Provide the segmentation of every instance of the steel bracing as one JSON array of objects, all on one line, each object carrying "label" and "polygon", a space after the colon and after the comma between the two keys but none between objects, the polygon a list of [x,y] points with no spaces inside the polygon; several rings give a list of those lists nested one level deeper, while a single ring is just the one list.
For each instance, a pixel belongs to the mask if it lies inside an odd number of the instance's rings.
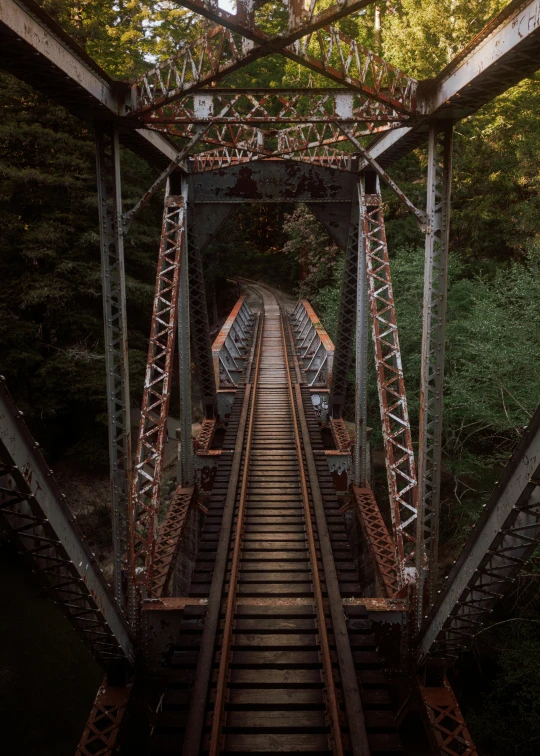
[{"label": "steel bracing", "polygon": [[141,585],[148,591],[152,585],[164,457],[164,447],[167,430],[168,412],[171,393],[174,350],[177,324],[181,266],[186,229],[186,209],[184,196],[168,194],[165,203],[149,347],[130,506],[130,543],[131,579],[134,585]]},{"label": "steel bracing", "polygon": [[110,591],[94,556],[86,544],[45,460],[25,424],[22,413],[17,410],[2,378],[0,382],[0,519],[9,537],[39,575],[67,617],[95,657],[105,668],[111,664],[124,663],[129,666],[134,661],[135,653],[131,636],[119,605]]},{"label": "steel bracing", "polygon": [[335,347],[330,401],[331,413],[333,417],[341,416],[345,399],[349,369],[351,364],[353,335],[356,327],[356,309],[358,262],[360,211],[353,192],[350,215],[347,244],[344,257],[344,264],[339,306],[337,336]]},{"label": "steel bracing", "polygon": [[455,660],[469,642],[484,626],[497,602],[511,591],[515,578],[538,547],[540,538],[540,407],[536,412],[465,545],[424,625],[419,641],[418,650],[420,662],[433,655]]},{"label": "steel bracing", "polygon": [[366,266],[379,398],[394,539],[399,565],[399,582],[414,582],[416,530],[416,520],[418,511],[416,470],[405,389],[394,299],[384,221],[381,195],[378,189],[369,195],[361,184],[361,225]]}]

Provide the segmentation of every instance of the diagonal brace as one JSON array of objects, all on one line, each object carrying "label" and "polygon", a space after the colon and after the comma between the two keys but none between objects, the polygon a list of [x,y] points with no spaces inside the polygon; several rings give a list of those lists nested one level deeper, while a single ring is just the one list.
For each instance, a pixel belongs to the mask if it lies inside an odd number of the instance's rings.
[{"label": "diagonal brace", "polygon": [[122,221],[124,233],[128,232],[134,219],[139,212],[156,193],[160,187],[179,165],[192,149],[203,137],[211,126],[209,123],[206,127],[202,128],[196,126],[197,132],[185,147],[178,154],[166,169],[161,174],[137,203],[133,208],[122,215]]},{"label": "diagonal brace", "polygon": [[394,193],[406,208],[415,218],[420,228],[423,233],[429,233],[429,226],[428,217],[426,213],[415,206],[407,197],[380,165],[360,143],[352,134],[350,129],[338,122],[338,126],[373,169],[386,184]]}]

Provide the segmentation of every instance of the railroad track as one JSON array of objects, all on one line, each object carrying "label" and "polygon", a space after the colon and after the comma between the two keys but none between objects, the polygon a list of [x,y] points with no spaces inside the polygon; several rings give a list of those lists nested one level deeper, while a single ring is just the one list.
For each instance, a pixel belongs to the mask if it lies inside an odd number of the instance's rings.
[{"label": "railroad track", "polygon": [[[240,392],[231,417],[236,431],[234,453],[216,479],[217,489],[209,512],[207,534],[195,571],[191,594],[209,597],[190,691],[182,735],[182,755],[250,753],[278,753],[345,754],[395,753],[401,751],[394,736],[368,736],[359,687],[358,645],[351,647],[350,629],[355,627],[364,644],[373,645],[365,613],[360,610],[348,628],[339,586],[351,586],[334,559],[336,528],[329,530],[328,505],[319,485],[321,459],[316,462],[302,396],[301,373],[292,344],[291,328],[272,293],[261,285],[251,285],[264,302],[249,380]],[[350,549],[343,547],[344,529],[340,523],[337,545],[345,557],[344,570],[351,567]],[[361,593],[356,582],[353,593]]]}]

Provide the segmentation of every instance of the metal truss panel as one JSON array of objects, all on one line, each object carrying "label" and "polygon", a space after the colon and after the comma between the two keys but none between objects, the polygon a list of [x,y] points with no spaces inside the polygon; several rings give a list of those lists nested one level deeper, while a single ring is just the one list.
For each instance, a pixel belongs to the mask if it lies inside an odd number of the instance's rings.
[{"label": "metal truss panel", "polygon": [[[274,154],[262,154],[256,150],[240,148],[221,147],[211,151],[197,154],[193,161],[194,173],[200,173],[224,169],[233,166],[250,164],[262,160],[274,159]],[[354,154],[335,149],[327,146],[308,148],[297,153],[279,153],[279,159],[300,163],[306,163],[341,171],[353,171]]]},{"label": "metal truss panel", "polygon": [[164,456],[164,448],[171,390],[180,278],[184,240],[186,232],[185,205],[183,195],[166,195],[156,280],[156,285],[138,441],[130,504],[130,556],[132,581],[149,589],[152,584]]},{"label": "metal truss panel", "polygon": [[124,605],[123,575],[127,576],[129,568],[128,559],[129,548],[128,505],[131,477],[131,439],[129,373],[126,302],[119,147],[117,130],[109,123],[96,128],[96,144],[102,280],[108,414],[109,454],[113,530],[114,578],[116,600]]},{"label": "metal truss panel", "polygon": [[337,336],[334,355],[332,390],[330,398],[331,413],[333,417],[341,417],[347,389],[348,376],[352,357],[352,346],[356,323],[356,315],[359,227],[360,222],[359,205],[355,199],[358,193],[356,177],[351,188],[352,201],[350,215],[348,236],[344,259],[344,265],[338,316]]},{"label": "metal truss panel", "polygon": [[334,346],[331,340],[313,309],[307,300],[300,300],[297,305],[291,317],[292,329],[296,344],[296,349],[308,386],[315,388],[329,388],[332,382],[332,374],[334,355]]},{"label": "metal truss panel", "polygon": [[166,595],[168,590],[176,557],[180,546],[180,541],[189,509],[195,502],[195,492],[194,485],[186,488],[178,487],[175,493],[166,516],[160,527],[155,550],[154,568],[150,590],[151,595],[160,598]]},{"label": "metal truss panel", "polygon": [[246,165],[236,165],[220,170],[194,175],[191,179],[193,190],[191,196],[196,205],[200,204],[258,202],[269,202],[294,203],[299,202],[350,203],[353,190],[356,183],[356,177],[351,173],[334,171],[326,167],[272,160]]},{"label": "metal truss panel", "polygon": [[112,756],[116,751],[119,735],[129,701],[132,684],[121,686],[109,686],[106,675],[99,689],[82,736],[74,756]]},{"label": "metal truss panel", "polygon": [[400,568],[400,583],[414,580],[417,506],[417,481],[412,440],[404,382],[393,292],[382,207],[382,199],[379,191],[375,194],[366,194],[361,184],[361,221],[368,282],[378,389],[388,482],[393,530]]},{"label": "metal truss panel", "polygon": [[366,540],[381,589],[386,598],[393,598],[400,589],[399,572],[399,565],[396,558],[396,550],[382,517],[379,507],[369,486],[363,488],[352,486],[362,531]]},{"label": "metal truss panel", "polygon": [[414,114],[416,110],[416,94],[418,82],[351,38],[334,26],[325,26],[297,41],[283,50],[283,55],[336,82],[362,92],[366,95],[405,114]]},{"label": "metal truss panel", "polygon": [[194,230],[194,235],[197,239],[198,247],[201,252],[218,232],[222,226],[235,212],[237,207],[233,205],[206,203],[199,203],[193,206],[193,218],[192,223]]},{"label": "metal truss panel", "polygon": [[247,359],[249,355],[249,347],[251,334],[255,321],[255,317],[246,301],[246,296],[242,295],[236,303],[212,345],[212,354],[216,386],[217,390],[237,387],[244,372]]},{"label": "metal truss panel", "polygon": [[417,628],[421,626],[423,615],[424,579],[429,578],[428,588],[431,604],[437,591],[437,587],[442,438],[444,370],[450,205],[452,142],[452,123],[442,124],[442,132],[437,125],[431,128],[429,140],[428,171],[428,195],[427,202],[428,230],[425,240],[424,294],[419,426],[418,489],[419,513],[417,521]]},{"label": "metal truss panel", "polygon": [[540,540],[540,407],[536,412],[464,547],[427,619],[418,644],[418,657],[420,662],[429,655],[456,658],[472,637],[481,630],[497,602],[511,590],[515,578],[537,548]]},{"label": "metal truss panel", "polygon": [[[222,11],[232,21],[226,25],[215,25],[200,38],[182,47],[177,54],[145,73],[132,87],[132,100],[134,111],[138,114],[160,107],[186,94],[198,90],[259,59],[278,52],[342,85],[363,93],[401,112],[410,113],[415,111],[417,82],[333,26],[328,25],[328,19],[316,28],[302,27],[272,37],[256,27],[237,25],[233,32],[230,27],[235,23],[235,17]],[[254,44],[243,44],[242,37],[250,39]]]},{"label": "metal truss panel", "polygon": [[345,123],[350,124],[401,123],[408,118],[389,107],[348,89],[299,88],[295,89],[231,89],[214,87],[178,99],[168,105],[145,114],[141,120],[146,124],[188,125],[197,124],[255,124],[312,123]]},{"label": "metal truss panel", "polygon": [[419,680],[419,689],[429,727],[428,734],[437,753],[446,756],[479,756],[471,737],[454,693],[447,678],[444,677],[443,687],[430,687],[423,685]]},{"label": "metal truss panel", "polygon": [[98,662],[105,666],[112,662],[124,661],[133,662],[134,652],[130,635],[120,608],[113,598],[95,558],[87,546],[65,501],[47,465],[8,392],[3,378],[0,382],[0,520],[19,551],[29,559],[54,596],[60,607],[86,644]]},{"label": "metal truss panel", "polygon": [[[331,146],[384,132],[399,127],[399,124],[386,124],[356,123],[347,125],[347,134],[343,132],[342,124],[336,124],[332,119],[325,122],[306,123],[300,122],[288,127],[267,129],[248,123],[209,123],[203,136],[197,133],[201,126],[197,124],[149,124],[153,131],[193,141],[198,140],[215,148],[208,151],[214,160],[219,160],[224,165],[232,161],[276,158],[306,160],[312,163],[331,158],[345,164],[354,154]],[[208,157],[204,158],[205,153],[199,153],[192,158],[200,171],[208,161]]]}]

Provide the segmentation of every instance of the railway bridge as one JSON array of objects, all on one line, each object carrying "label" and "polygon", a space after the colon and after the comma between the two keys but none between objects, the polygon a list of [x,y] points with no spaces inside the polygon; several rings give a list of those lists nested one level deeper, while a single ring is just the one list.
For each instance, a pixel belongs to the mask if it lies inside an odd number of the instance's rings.
[{"label": "railway bridge", "polygon": [[[104,675],[76,754],[240,753],[476,754],[446,672],[478,632],[540,542],[540,411],[535,414],[444,585],[437,573],[446,297],[453,125],[540,68],[540,0],[512,0],[433,81],[417,81],[339,31],[339,20],[370,5],[370,0],[343,0],[332,6],[289,0],[285,27],[272,35],[262,30],[256,17],[265,0],[238,0],[235,15],[209,0],[177,0],[208,20],[204,34],[134,82],[114,82],[33,0],[0,0],[0,66],[59,103],[95,128],[106,357],[114,580],[108,585],[4,381],[0,385],[0,520],[13,541],[40,577],[103,669]],[[303,202],[344,252],[344,270],[335,345],[308,301],[300,300],[293,309],[275,290],[254,281],[238,280],[240,298],[212,344],[205,296],[203,251],[239,203]],[[408,413],[380,186],[388,186],[416,220],[426,239],[419,439],[413,438]],[[131,450],[124,240],[141,208],[165,186],[165,201],[137,449]],[[259,59],[278,53],[329,80],[328,88],[241,90],[217,86],[224,77]],[[371,486],[366,390],[369,338],[373,340],[388,489],[384,500],[377,501]],[[176,492],[168,509],[161,498],[165,440],[175,354],[180,378],[180,419]],[[428,144],[426,208],[416,208],[387,172],[399,157]],[[156,171],[156,181],[132,209],[122,202],[120,147],[142,155]],[[204,415],[197,439],[192,439],[191,362],[195,362]],[[354,400],[354,431],[350,436],[342,416],[348,390]]]}]

